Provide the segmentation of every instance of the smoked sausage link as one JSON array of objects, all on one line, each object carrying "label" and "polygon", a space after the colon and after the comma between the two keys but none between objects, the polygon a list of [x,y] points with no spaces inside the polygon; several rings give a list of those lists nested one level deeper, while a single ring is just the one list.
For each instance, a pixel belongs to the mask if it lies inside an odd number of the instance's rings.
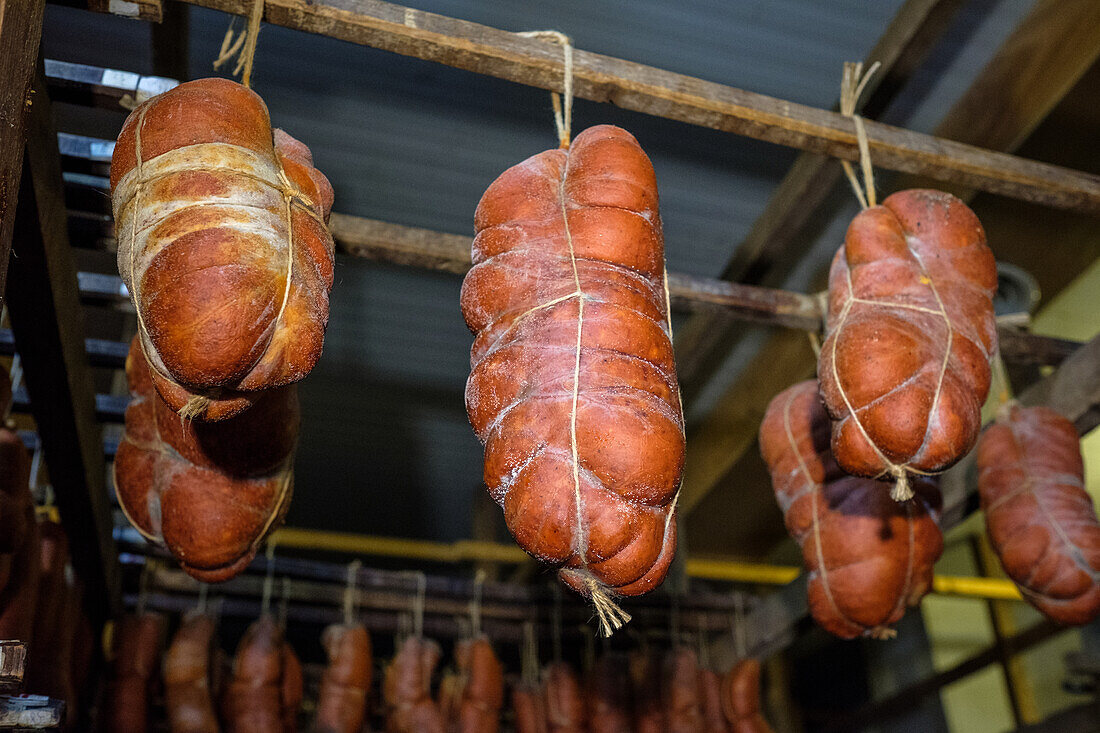
[{"label": "smoked sausage link", "polygon": [[205,614],[195,613],[185,618],[173,638],[164,659],[164,673],[167,717],[171,733],[218,733],[219,729],[214,707],[212,680],[216,624],[213,618]]},{"label": "smoked sausage link", "polygon": [[733,733],[772,733],[772,729],[761,714],[760,695],[760,681],[761,665],[759,660],[750,658],[740,661],[730,670],[722,681],[721,698],[723,711]]},{"label": "smoked sausage link", "polygon": [[186,82],[139,105],[126,120],[113,152],[111,180],[119,269],[137,311],[141,340],[152,367],[155,387],[172,410],[205,420],[224,419],[249,407],[257,391],[294,383],[308,374],[321,354],[333,276],[333,241],[326,225],[334,194],[328,180],[313,167],[309,148],[280,130],[272,130],[266,105],[258,95],[234,81],[214,78]]},{"label": "smoked sausage link", "polygon": [[110,680],[107,686],[105,713],[106,730],[112,733],[144,733],[152,728],[149,711],[151,688],[158,672],[165,629],[165,618],[159,615],[146,613],[141,615],[124,617],[116,628]]},{"label": "smoked sausage link", "polygon": [[992,299],[997,285],[996,265],[978,218],[958,198],[935,190],[907,190],[889,196],[881,205],[864,210],[852,222],[831,267],[826,335],[817,369],[822,395],[833,422],[832,450],[842,469],[856,476],[896,479],[895,499],[908,499],[908,472],[919,475],[943,471],[972,449],[981,430],[981,411],[991,380],[990,362],[997,345]]},{"label": "smoked sausage link", "polygon": [[313,728],[314,733],[356,733],[361,730],[367,712],[367,696],[372,682],[372,649],[369,634],[361,624],[346,625],[335,624],[327,627],[322,635],[322,643],[328,658],[328,663],[322,676],[315,721]]},{"label": "smoked sausage link", "polygon": [[1006,572],[1020,589],[1024,598],[1050,619],[1063,624],[1083,626],[1100,615],[1100,528],[1091,497],[1084,489],[1084,470],[1078,434],[1072,422],[1047,407],[1026,408],[1011,403],[1000,410],[996,423],[986,430],[979,443],[977,455],[980,497],[991,542]]},{"label": "smoked sausage link", "polygon": [[560,566],[560,578],[581,594],[642,595],[662,582],[675,550],[674,498],[680,484],[685,446],[666,299],[663,242],[654,169],[631,134],[612,126],[595,126],[578,135],[569,150],[545,151],[505,171],[485,192],[477,209],[471,268],[462,286],[461,307],[468,326],[476,334],[465,398],[471,423],[485,447],[484,478],[519,546],[540,560]]},{"label": "smoked sausage link", "polygon": [[761,452],[770,471],[775,494],[789,533],[800,545],[808,576],[808,597],[811,614],[822,627],[843,639],[863,635],[886,638],[894,633],[890,627],[902,617],[907,605],[916,605],[931,586],[933,565],[944,549],[938,520],[941,498],[935,484],[923,477],[913,482],[914,498],[903,503],[892,500],[881,482],[843,474],[829,450],[829,420],[812,379],[785,390],[771,401],[760,429]]}]

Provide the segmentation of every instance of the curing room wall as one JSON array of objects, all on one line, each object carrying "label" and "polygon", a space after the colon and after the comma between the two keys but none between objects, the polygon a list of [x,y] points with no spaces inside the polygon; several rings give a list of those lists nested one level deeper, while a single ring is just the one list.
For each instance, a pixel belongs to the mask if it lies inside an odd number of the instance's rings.
[{"label": "curing room wall", "polygon": [[[979,600],[931,595],[921,603],[931,644],[935,670],[946,670],[989,647],[995,639],[987,603]],[[1080,648],[1080,633],[1068,630],[1020,655],[1016,667],[1015,686],[1025,722],[1035,722],[1067,707],[1085,702],[1085,697],[1066,692],[1061,686],[1065,676],[1065,654]],[[940,694],[951,730],[972,733],[998,733],[1015,729],[1002,666],[996,663],[945,688]],[[1032,327],[1036,333],[1085,342],[1100,333],[1100,261],[1096,261],[1036,314]],[[984,518],[979,513],[948,533],[948,546],[935,572],[946,575],[979,575],[971,538],[984,535]],[[1082,439],[1087,487],[1095,502],[1100,503],[1100,429]],[[1041,616],[1024,602],[1011,602],[1006,621],[1013,627],[1005,631],[1016,634],[1041,621]],[[1004,577],[997,566],[995,574]]]}]

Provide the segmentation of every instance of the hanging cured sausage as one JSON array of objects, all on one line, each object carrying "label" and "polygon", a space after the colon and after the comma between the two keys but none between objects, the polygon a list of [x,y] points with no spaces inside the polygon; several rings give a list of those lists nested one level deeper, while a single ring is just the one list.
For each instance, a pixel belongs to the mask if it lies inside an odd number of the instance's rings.
[{"label": "hanging cured sausage", "polygon": [[1080,625],[1089,623],[1100,614],[1100,528],[1091,497],[1084,489],[1084,470],[1078,434],[1072,422],[1046,407],[1025,408],[1011,403],[1001,410],[996,422],[983,433],[977,452],[980,497],[991,542],[1007,574],[1015,581],[1025,599],[1052,620],[1065,624]]},{"label": "hanging cured sausage", "polygon": [[569,149],[543,152],[504,172],[484,193],[475,215],[474,266],[463,283],[461,303],[466,323],[475,334],[466,399],[471,423],[485,446],[485,480],[519,545],[538,559],[561,566],[560,578],[583,595],[600,597],[643,594],[662,582],[675,550],[674,502],[684,462],[684,432],[670,334],[661,228],[655,177],[650,161],[630,134],[613,126],[597,126],[580,133]]},{"label": "hanging cured sausage", "polygon": [[844,475],[829,451],[829,421],[813,379],[787,389],[771,400],[760,430],[761,453],[769,468],[775,493],[789,533],[800,544],[809,579],[808,592],[810,610],[817,623],[843,639],[865,634],[877,637],[892,636],[891,626],[901,618],[907,605],[915,605],[931,587],[933,564],[943,550],[942,535],[938,526],[939,492],[926,478],[913,482],[914,500],[901,503],[892,500],[880,481]]},{"label": "hanging cured sausage", "polygon": [[584,698],[577,677],[568,663],[558,661],[547,666],[543,674],[543,696],[546,703],[548,730],[552,733],[585,733],[587,729],[587,719]]},{"label": "hanging cured sausage", "polygon": [[105,729],[113,733],[145,733],[153,728],[149,713],[151,688],[157,677],[165,630],[165,618],[157,614],[144,613],[140,615],[126,615],[116,627],[110,679],[107,688],[105,710]]},{"label": "hanging cured sausage", "polygon": [[118,268],[137,311],[140,335],[157,390],[173,411],[205,420],[224,419],[249,407],[259,391],[290,384],[306,376],[319,358],[328,316],[328,295],[333,281],[333,242],[326,225],[333,198],[330,182],[314,168],[308,148],[280,130],[272,130],[266,106],[256,93],[228,79],[202,79],[182,84],[141,104],[128,116],[113,152],[111,182],[118,251]]},{"label": "hanging cured sausage", "polygon": [[750,658],[738,662],[727,674],[722,682],[721,699],[724,713],[733,733],[772,733],[772,729],[761,714],[760,695],[760,679],[761,665],[759,660]]},{"label": "hanging cured sausage", "polygon": [[634,705],[633,716],[636,733],[664,733],[663,701],[664,687],[662,677],[663,670],[659,658],[652,652],[644,648],[633,653],[630,658],[630,674]]},{"label": "hanging cured sausage", "polygon": [[386,732],[391,733],[444,733],[446,727],[438,706],[431,696],[431,677],[441,658],[441,651],[435,642],[412,635],[401,643],[394,658],[386,668],[383,683],[383,699],[386,706]]},{"label": "hanging cured sausage", "polygon": [[286,656],[282,629],[273,617],[265,615],[249,626],[238,646],[231,673],[222,695],[222,719],[226,733],[272,733],[285,729],[286,693],[285,688]]},{"label": "hanging cured sausage", "polygon": [[367,711],[367,698],[372,678],[372,650],[369,634],[361,624],[335,624],[327,627],[322,635],[322,643],[328,658],[328,663],[322,676],[316,715],[312,730],[316,733],[356,733],[361,730]]},{"label": "hanging cured sausage", "polygon": [[216,626],[213,617],[200,613],[192,613],[184,618],[169,647],[164,660],[165,703],[169,726],[171,733],[218,733],[219,728],[215,712],[212,684]]},{"label": "hanging cured sausage", "polygon": [[699,684],[697,658],[693,651],[687,648],[681,647],[671,650],[665,661],[665,720],[668,733],[690,733],[705,730],[702,705],[703,701]]},{"label": "hanging cured sausage", "polygon": [[728,733],[729,729],[723,710],[722,704],[721,679],[717,673],[711,669],[701,668],[699,671],[698,682],[704,726],[703,730],[709,733]]},{"label": "hanging cured sausage", "polygon": [[455,648],[455,659],[458,670],[457,709],[456,724],[450,728],[457,733],[496,733],[499,727],[499,721],[504,695],[503,668],[487,638],[481,636],[459,642]]},{"label": "hanging cured sausage", "polygon": [[991,383],[990,361],[997,345],[992,299],[997,283],[995,262],[979,220],[960,200],[944,192],[910,189],[890,196],[881,205],[864,210],[851,222],[844,243],[834,259],[830,274],[827,329],[818,367],[821,392],[833,423],[832,450],[842,469],[856,476],[895,479],[894,499],[909,499],[908,477],[943,471],[973,448],[981,427],[980,411]]},{"label": "hanging cured sausage", "polygon": [[189,574],[205,582],[217,582],[234,576],[249,564],[262,540],[280,524],[288,507],[293,481],[293,453],[299,422],[297,397],[294,386],[271,391],[262,397],[253,408],[235,418],[215,423],[186,422],[167,408],[151,385],[150,373],[139,342],[135,338],[125,364],[132,397],[125,414],[126,429],[114,462],[114,481],[120,504],[129,521],[149,540],[166,546]]},{"label": "hanging cured sausage", "polygon": [[630,699],[630,680],[626,657],[608,652],[601,656],[593,666],[588,676],[589,733],[630,733],[633,729],[631,720]]}]

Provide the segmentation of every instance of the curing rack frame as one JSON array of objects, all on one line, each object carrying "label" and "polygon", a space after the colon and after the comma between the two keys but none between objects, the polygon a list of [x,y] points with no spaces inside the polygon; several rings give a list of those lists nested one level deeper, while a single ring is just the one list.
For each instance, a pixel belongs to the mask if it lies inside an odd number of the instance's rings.
[{"label": "curing rack frame", "polygon": [[[21,258],[19,281],[36,286],[9,288],[15,340],[28,371],[39,374],[30,382],[31,403],[56,488],[63,521],[77,551],[79,573],[103,594],[88,601],[103,612],[119,608],[119,595],[93,390],[79,327],[77,280],[64,232],[56,224],[65,220],[60,174],[44,82],[38,81],[34,95],[17,94],[30,88],[41,30],[41,1],[0,5],[0,113],[14,121],[30,115],[24,164],[21,135],[5,136],[0,147],[0,254],[9,246],[13,222],[17,222],[20,251],[40,250],[42,257]],[[858,156],[852,122],[843,116],[580,50],[575,53],[576,96],[849,160]],[[373,0],[340,0],[311,4],[297,0],[269,0],[264,4],[267,22],[413,56],[546,89],[560,89],[563,66],[558,48],[500,30]],[[1100,178],[867,121],[866,125],[876,166],[1094,215],[1100,212]],[[1083,434],[1095,426],[1100,395],[1100,345],[1095,341],[1075,351],[1073,345],[1002,330],[1006,358],[1055,365],[1074,352],[1057,373],[1024,395],[1025,401],[1049,404],[1069,414]],[[818,329],[821,317],[817,300],[811,296],[719,280],[669,276],[677,305],[794,329]],[[468,268],[469,239],[336,214],[332,226],[339,248],[352,255],[454,272]],[[910,0],[872,54],[888,64],[882,79],[903,78],[961,3],[956,0]],[[798,580],[769,599],[749,620],[750,646],[755,653],[772,652],[789,642],[806,611],[803,588]],[[836,168],[803,156],[778,190],[772,204],[789,206],[793,191],[817,191]],[[945,526],[950,526],[974,509],[972,485],[964,463],[950,473],[945,484]],[[725,275],[732,278],[782,251],[791,233],[773,231],[774,237],[760,236],[745,256],[740,247]],[[252,0],[187,0],[191,4],[246,15]],[[154,0],[132,5],[143,19],[172,16]],[[884,81],[867,106],[884,105],[891,85]],[[768,231],[764,218],[777,219],[771,204],[756,228]],[[89,9],[103,10],[106,3],[88,0]]]}]

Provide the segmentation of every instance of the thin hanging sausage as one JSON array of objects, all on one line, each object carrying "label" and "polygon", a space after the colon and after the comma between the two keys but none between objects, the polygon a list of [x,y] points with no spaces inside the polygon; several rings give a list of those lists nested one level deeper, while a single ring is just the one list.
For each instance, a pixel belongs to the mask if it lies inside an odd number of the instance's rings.
[{"label": "thin hanging sausage", "polygon": [[633,716],[636,733],[664,733],[663,696],[665,692],[662,677],[662,665],[654,653],[643,649],[632,654],[630,658],[630,673],[634,705]]},{"label": "thin hanging sausage", "polygon": [[892,500],[880,481],[844,475],[829,450],[829,419],[820,400],[816,383],[809,379],[778,394],[770,403],[760,430],[761,453],[771,473],[773,487],[789,533],[799,543],[809,576],[808,595],[811,614],[822,627],[843,639],[863,635],[887,637],[894,633],[890,627],[901,619],[907,605],[916,605],[931,586],[933,565],[944,549],[938,522],[940,493],[927,478],[914,481],[915,499],[901,503]]},{"label": "thin hanging sausage", "polygon": [[219,729],[214,707],[214,698],[212,684],[216,624],[211,616],[201,613],[192,613],[184,618],[169,647],[164,660],[164,673],[167,717],[171,733],[218,733]]},{"label": "thin hanging sausage", "polygon": [[335,624],[327,627],[322,634],[322,643],[328,658],[328,664],[322,676],[315,721],[312,730],[316,733],[356,733],[361,730],[367,711],[367,696],[372,682],[372,650],[369,634],[361,624]]},{"label": "thin hanging sausage", "polygon": [[387,708],[386,729],[387,733],[445,733],[444,720],[436,703],[431,696],[431,677],[441,658],[441,652],[436,642],[413,636],[404,640],[399,646],[395,657],[386,668],[383,683],[383,698]]},{"label": "thin hanging sausage", "polygon": [[632,733],[630,705],[630,680],[626,657],[609,652],[602,655],[596,662],[589,675],[588,695],[589,709],[588,713],[590,733]]},{"label": "thin hanging sausage", "polygon": [[149,710],[151,702],[151,688],[156,679],[165,631],[165,618],[159,614],[145,613],[140,615],[126,615],[116,627],[114,639],[114,649],[104,711],[105,728],[112,733],[145,733],[153,728]]},{"label": "thin hanging sausage", "polygon": [[684,431],[670,334],[661,228],[653,168],[636,140],[626,131],[607,125],[590,128],[577,136],[570,149],[545,151],[507,170],[484,193],[475,216],[474,265],[463,282],[461,302],[466,323],[475,334],[466,399],[470,421],[485,447],[485,480],[519,546],[538,559],[561,566],[560,578],[584,596],[640,595],[662,582],[675,550],[674,498],[680,484],[684,455]]},{"label": "thin hanging sausage", "polygon": [[554,662],[546,667],[543,674],[543,696],[546,702],[548,729],[551,733],[586,733],[588,724],[584,699],[577,677],[568,663],[562,662]]},{"label": "thin hanging sausage", "polygon": [[1074,625],[1088,624],[1100,614],[1100,527],[1092,500],[1084,487],[1084,470],[1078,434],[1072,422],[1046,407],[1025,408],[1012,403],[1001,410],[996,422],[980,438],[977,455],[979,493],[991,542],[1007,574],[1017,585],[1026,600],[1055,622]]},{"label": "thin hanging sausage", "polygon": [[721,677],[712,669],[700,668],[698,682],[702,704],[701,705],[704,722],[704,730],[708,733],[729,733],[729,729],[722,706]]},{"label": "thin hanging sausage", "polygon": [[666,705],[665,718],[668,733],[689,733],[705,730],[702,707],[703,701],[699,684],[697,657],[691,649],[681,647],[671,651],[665,661],[665,685],[667,693],[665,700]]},{"label": "thin hanging sausage", "polygon": [[497,733],[504,694],[503,669],[487,637],[481,636],[473,639],[463,640],[456,645],[455,656],[461,679],[456,732],[461,733]]},{"label": "thin hanging sausage", "polygon": [[512,688],[512,702],[516,733],[549,733],[549,726],[547,718],[546,702],[539,687],[521,682]]},{"label": "thin hanging sausage", "polygon": [[852,222],[830,271],[827,328],[818,368],[821,392],[833,422],[832,449],[839,464],[847,472],[868,478],[895,478],[894,499],[909,499],[908,474],[922,475],[942,471],[964,456],[975,445],[981,426],[980,411],[991,382],[990,362],[997,345],[992,299],[997,285],[996,265],[978,218],[958,198],[936,190],[907,190],[889,196],[881,205],[862,211]]},{"label": "thin hanging sausage", "polygon": [[760,696],[760,679],[761,665],[759,660],[750,658],[738,662],[727,674],[722,682],[721,699],[724,713],[734,733],[772,733],[772,729],[761,713]]},{"label": "thin hanging sausage", "polygon": [[222,721],[226,733],[273,733],[284,730],[284,646],[283,631],[273,617],[265,615],[249,626],[238,646],[231,673],[222,695]]},{"label": "thin hanging sausage", "polygon": [[314,166],[307,147],[280,130],[272,130],[266,106],[257,94],[233,81],[213,78],[184,83],[139,105],[126,120],[113,152],[111,182],[118,247],[118,267],[136,308],[143,347],[150,360],[155,387],[173,411],[205,420],[222,420],[250,407],[258,391],[294,383],[308,374],[321,353],[333,276],[333,242],[326,225],[334,194],[328,181]]}]

